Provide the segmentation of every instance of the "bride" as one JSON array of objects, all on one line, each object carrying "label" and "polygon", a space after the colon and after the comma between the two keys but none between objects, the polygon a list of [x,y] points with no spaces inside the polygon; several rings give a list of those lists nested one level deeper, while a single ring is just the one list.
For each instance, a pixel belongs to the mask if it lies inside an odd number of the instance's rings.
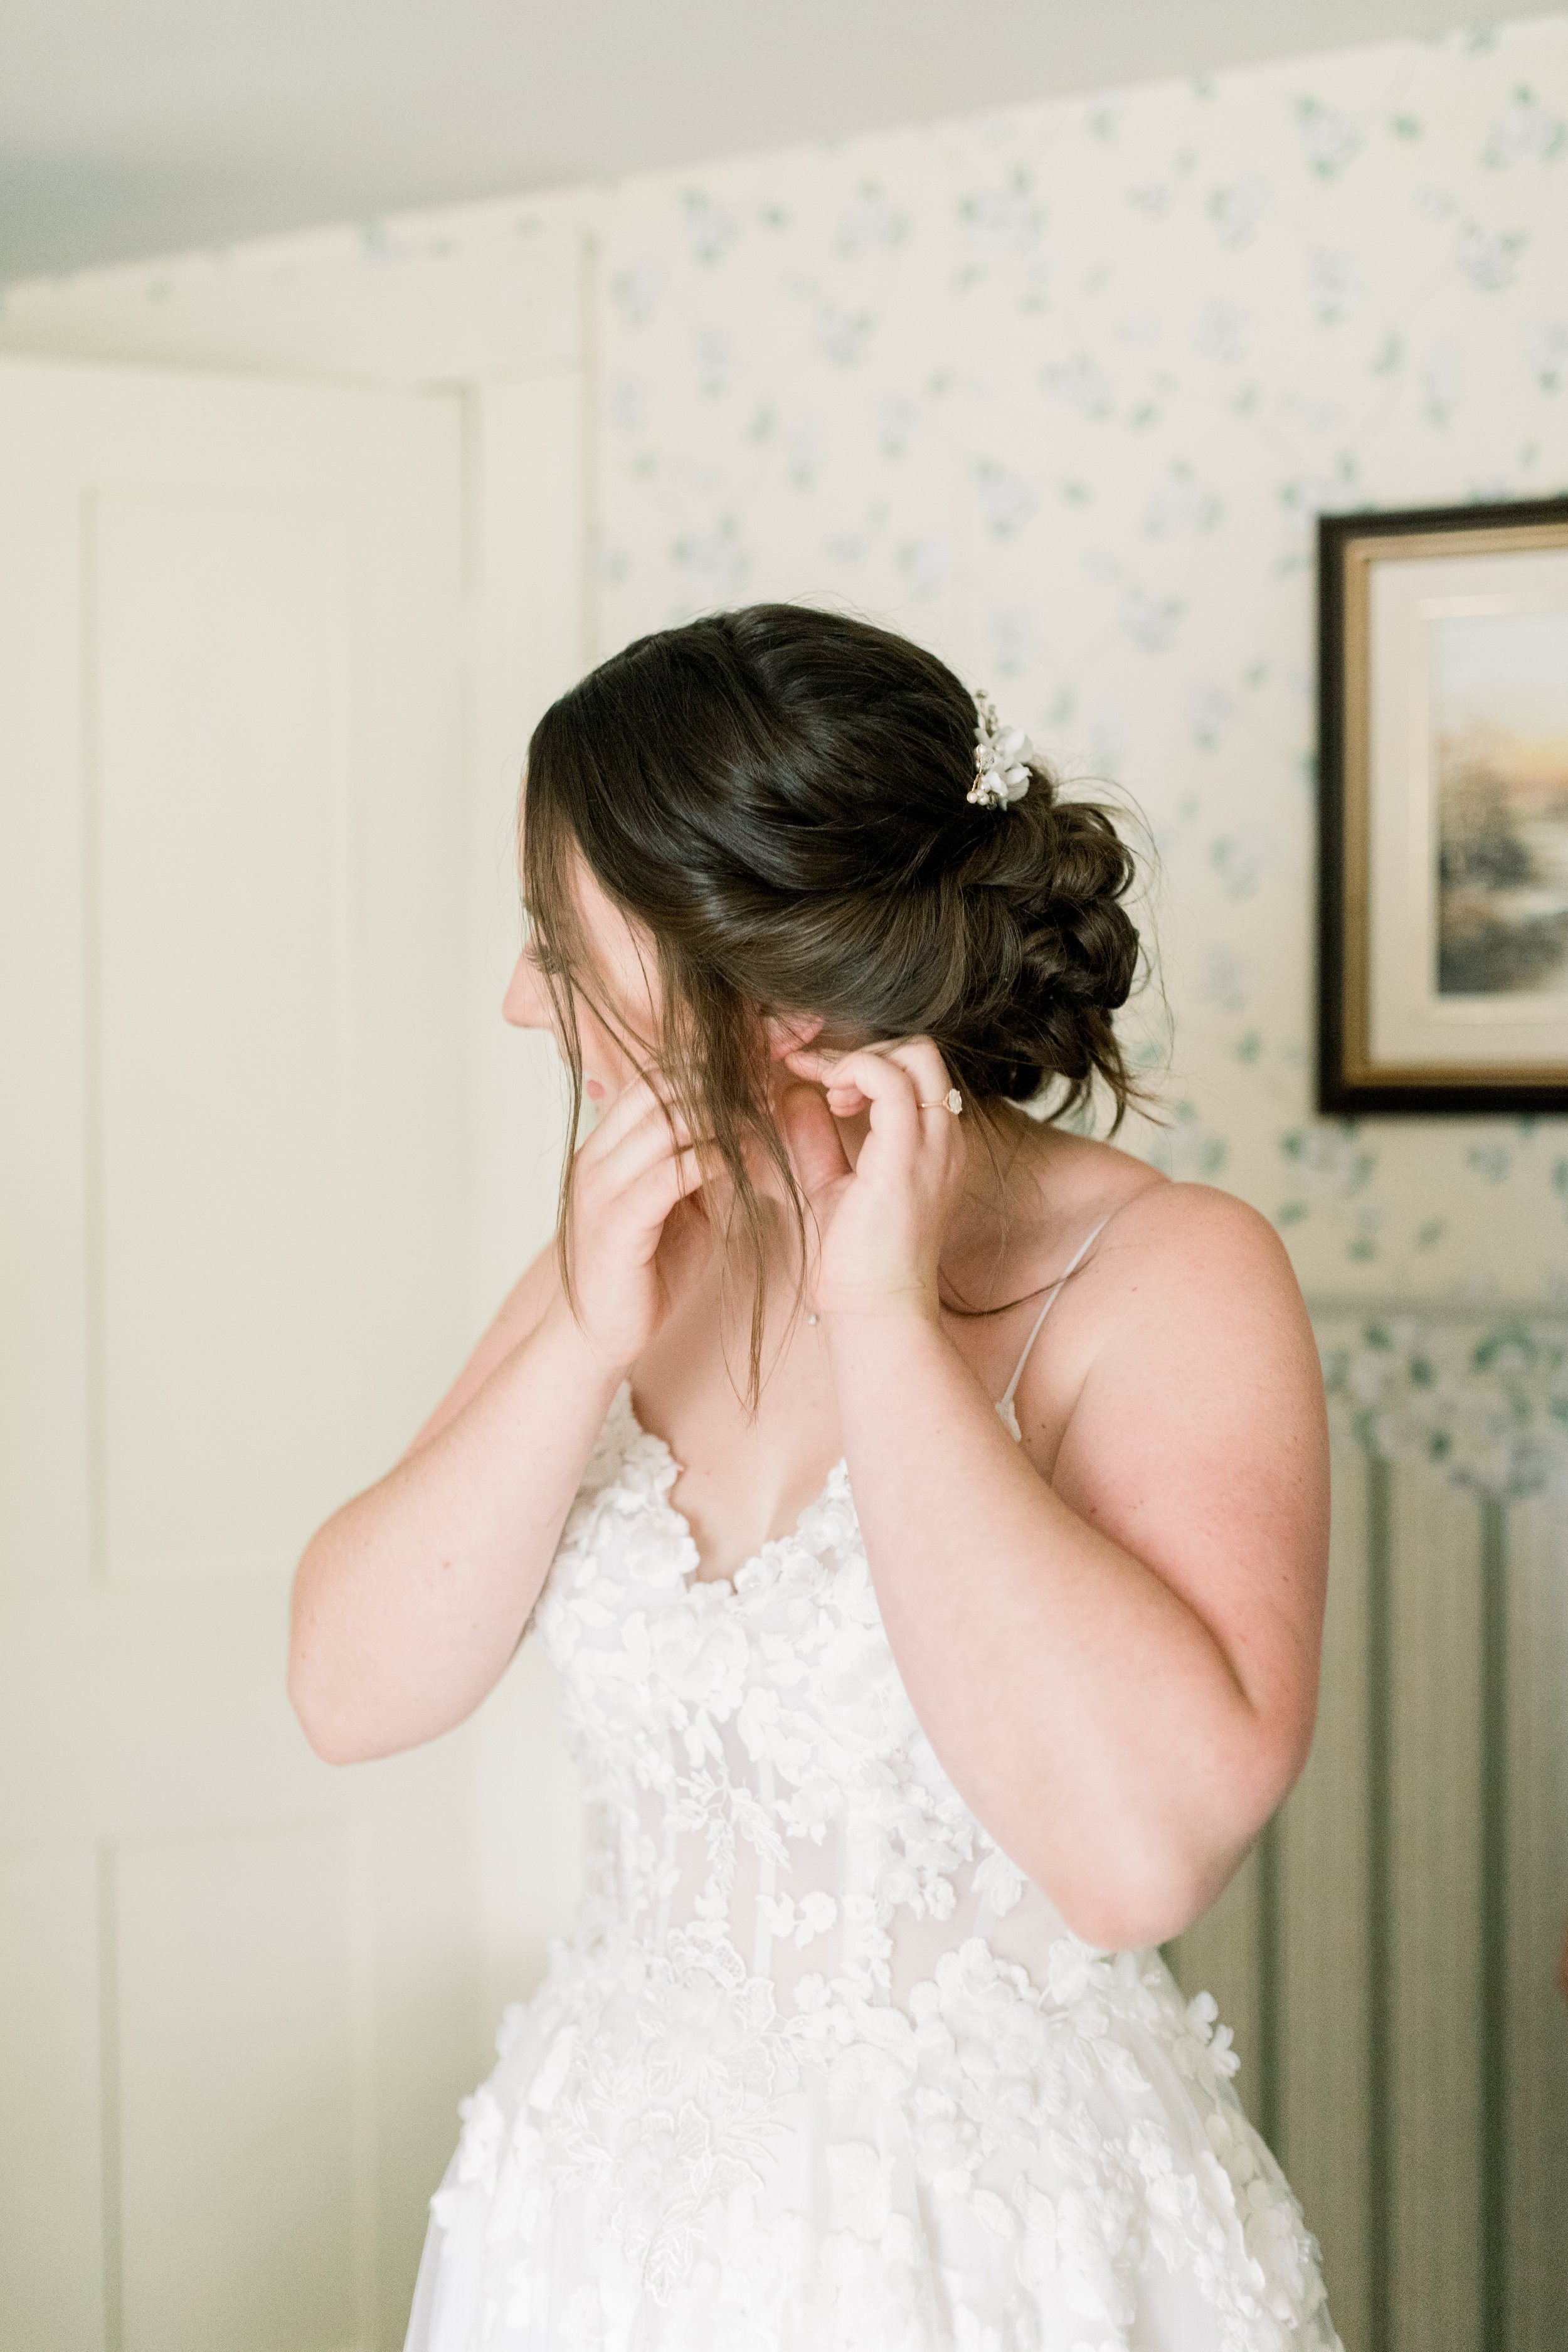
[{"label": "bride", "polygon": [[433,2208],[406,2344],[418,2352],[1268,2352],[1335,2347],[1312,2237],[1229,2081],[1236,2063],[1206,1995],[1184,2003],[1156,1949],[1211,1906],[1302,1768],[1312,1729],[1326,1559],[1327,1445],[1318,1358],[1286,1254],[1261,1217],[1060,1123],[1101,1088],[1121,1114],[1135,1093],[1112,1024],[1135,976],[1130,860],[1105,811],[1062,795],[1044,762],[933,655],[860,621],[763,604],[647,636],[604,664],[546,712],[530,745],[520,849],[530,936],[505,999],[509,1021],[553,1031],[574,1082],[603,1112],[564,1168],[559,1224],[405,1456],[313,1536],[296,1574],[289,1693],[314,1748],[341,1762],[411,1748],[469,1716],[531,1630],[557,1665],[588,1801],[588,1877],[578,1916],[534,1998],[510,2010]]}]

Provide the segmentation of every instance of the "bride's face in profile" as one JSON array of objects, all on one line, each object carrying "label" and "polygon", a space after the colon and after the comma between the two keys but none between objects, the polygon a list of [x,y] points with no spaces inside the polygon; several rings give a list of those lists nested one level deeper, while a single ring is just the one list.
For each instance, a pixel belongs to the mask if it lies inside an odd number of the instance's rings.
[{"label": "bride's face in profile", "polygon": [[[659,1034],[661,992],[653,946],[602,889],[581,858],[575,861],[575,898],[599,992],[608,1001],[624,1030],[652,1052]],[[586,1095],[600,1107],[614,1099],[636,1072],[619,1042],[579,991],[574,1000]],[[502,1000],[503,1017],[514,1027],[555,1031],[557,1026],[548,987],[540,968],[538,941],[530,940],[522,948]]]},{"label": "bride's face in profile", "polygon": [[[611,1007],[623,1034],[635,1038],[649,1060],[657,1057],[663,997],[652,938],[605,893],[581,856],[574,860],[574,893],[585,946],[592,961],[596,994]],[[575,992],[575,1008],[586,1095],[602,1111],[637,1074],[620,1040],[579,991]],[[503,1017],[513,1026],[551,1032],[565,1059],[548,986],[541,969],[539,942],[530,939],[521,951],[502,999]],[[766,1023],[776,1090],[801,1082],[784,1068],[784,1055],[809,1044],[822,1024],[807,1015],[786,1022],[770,1017]],[[771,1164],[760,1157],[752,1172],[759,1192],[772,1196],[779,1191],[778,1176]]]}]

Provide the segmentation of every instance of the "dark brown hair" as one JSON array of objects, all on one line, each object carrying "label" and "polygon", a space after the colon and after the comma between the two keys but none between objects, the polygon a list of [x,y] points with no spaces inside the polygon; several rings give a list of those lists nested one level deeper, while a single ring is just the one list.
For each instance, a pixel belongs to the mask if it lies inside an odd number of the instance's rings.
[{"label": "dark brown hair", "polygon": [[[1037,757],[1027,794],[1002,810],[971,804],[977,709],[972,695],[942,660],[912,642],[860,620],[807,607],[768,603],[711,615],[637,640],[595,669],[545,711],[528,747],[522,846],[524,898],[572,1080],[571,1137],[582,1116],[583,1070],[573,992],[593,1006],[640,1072],[656,1063],[694,1135],[710,1135],[733,1188],[723,1266],[730,1272],[737,1227],[752,1288],[749,1404],[760,1395],[764,1225],[742,1147],[754,1139],[779,1172],[805,1247],[804,1205],[771,1111],[764,1015],[817,1014],[826,1052],[921,1034],[931,1037],[991,1142],[989,1109],[1005,1100],[1057,1119],[1089,1103],[1098,1081],[1115,1103],[1114,1131],[1138,1092],[1112,1026],[1138,969],[1138,936],[1123,904],[1134,866],[1106,808],[1067,796]],[[593,972],[572,886],[578,854],[609,898],[652,936],[661,986],[662,1035],[629,1040]],[[563,1167],[557,1240],[563,1287],[574,1298],[569,1249],[573,1155]]]}]

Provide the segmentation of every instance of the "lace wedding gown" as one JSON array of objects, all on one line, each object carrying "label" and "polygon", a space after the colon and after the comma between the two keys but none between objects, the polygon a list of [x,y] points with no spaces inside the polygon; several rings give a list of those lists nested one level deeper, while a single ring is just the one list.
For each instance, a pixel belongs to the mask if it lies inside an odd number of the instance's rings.
[{"label": "lace wedding gown", "polygon": [[[949,1781],[918,1723],[886,1639],[842,1459],[796,1526],[724,1581],[702,1580],[689,1526],[667,1499],[681,1465],[635,1418],[628,1382],[615,1396],[531,1622],[564,1679],[570,1731],[589,1800],[588,1880],[577,1919],[533,1999],[505,2012],[495,2070],[461,2106],[461,2139],[432,2207],[406,2352],[1338,2352],[1311,2240],[1280,2168],[1245,2116],[1229,2080],[1237,2063],[1207,1995],[1185,2003],[1156,1950],[1106,1952],[1084,1943],[988,1835]],[[1015,1376],[998,1408],[1016,1438]]]}]

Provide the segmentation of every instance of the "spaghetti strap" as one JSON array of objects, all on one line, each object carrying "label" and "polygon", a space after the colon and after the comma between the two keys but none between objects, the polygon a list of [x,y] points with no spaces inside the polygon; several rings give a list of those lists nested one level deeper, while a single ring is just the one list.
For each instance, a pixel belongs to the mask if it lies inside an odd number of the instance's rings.
[{"label": "spaghetti strap", "polygon": [[1110,1221],[1108,1216],[1087,1235],[1062,1275],[1049,1286],[1046,1300],[1025,1343],[1022,1352],[1002,1399],[998,1401],[999,1406],[1010,1405],[1031,1349],[1047,1314],[1056,1301],[1061,1287],[1082,1261],[1092,1244]]}]

